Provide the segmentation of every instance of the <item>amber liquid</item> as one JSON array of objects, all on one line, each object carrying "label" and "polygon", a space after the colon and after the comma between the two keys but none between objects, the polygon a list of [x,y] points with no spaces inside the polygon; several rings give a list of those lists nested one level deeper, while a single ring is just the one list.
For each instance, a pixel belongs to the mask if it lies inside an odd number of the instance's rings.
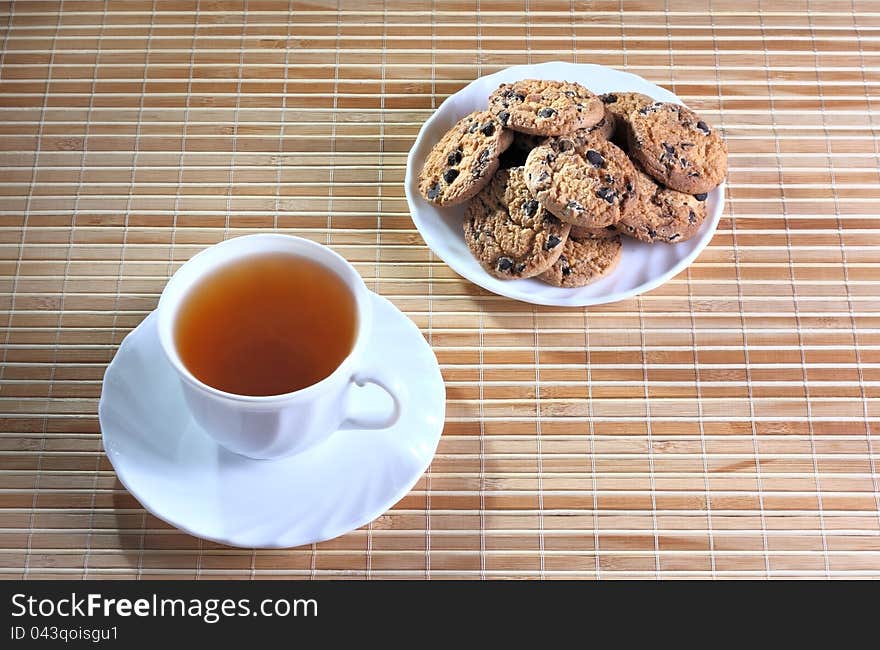
[{"label": "amber liquid", "polygon": [[175,325],[174,335],[177,352],[187,369],[205,384],[230,393],[253,396],[277,395],[305,388],[329,376],[352,351],[357,325],[357,317],[354,297],[341,278],[320,263],[280,252],[246,257],[219,268],[193,286],[183,300]]}]

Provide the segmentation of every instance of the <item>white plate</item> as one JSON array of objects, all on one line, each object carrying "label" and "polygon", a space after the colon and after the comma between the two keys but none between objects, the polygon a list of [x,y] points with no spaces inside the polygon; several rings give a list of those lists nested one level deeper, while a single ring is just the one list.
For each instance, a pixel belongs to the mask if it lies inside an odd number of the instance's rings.
[{"label": "white plate", "polygon": [[452,125],[470,112],[486,109],[488,96],[502,83],[528,78],[554,79],[578,82],[597,93],[616,91],[637,91],[659,100],[684,104],[674,94],[635,75],[599,65],[552,62],[536,65],[515,66],[478,79],[445,100],[423,126],[408,156],[405,184],[407,200],[414,223],[429,247],[460,275],[491,292],[530,303],[563,306],[582,306],[615,302],[656,288],[686,268],[706,246],[716,230],[724,206],[724,183],[709,194],[707,201],[708,216],[696,237],[678,244],[651,244],[624,237],[622,259],[612,274],[583,288],[558,288],[533,279],[503,281],[489,275],[477,262],[465,244],[462,229],[464,206],[439,209],[426,201],[418,193],[418,176],[427,154]]},{"label": "white plate", "polygon": [[[445,389],[436,358],[417,327],[384,298],[374,295],[374,325],[365,360],[381,360],[386,367],[398,369],[410,390],[399,421],[391,428],[377,431],[339,430],[325,441],[301,453],[278,460],[253,460],[224,450],[190,419],[176,375],[159,348],[154,313],[125,338],[104,377],[99,413],[104,448],[121,482],[149,512],[189,534],[233,546],[268,548],[297,546],[333,538],[370,522],[405,496],[430,464],[440,438],[445,416]],[[391,409],[390,398],[378,388],[370,385],[352,390],[357,411]]]}]

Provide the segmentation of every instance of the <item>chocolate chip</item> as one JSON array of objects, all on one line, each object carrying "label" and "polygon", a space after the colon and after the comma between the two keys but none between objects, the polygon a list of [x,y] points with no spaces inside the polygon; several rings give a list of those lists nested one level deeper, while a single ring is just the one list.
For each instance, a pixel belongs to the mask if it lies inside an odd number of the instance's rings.
[{"label": "chocolate chip", "polygon": [[567,203],[566,209],[577,212],[583,212],[584,208],[578,201],[572,200]]},{"label": "chocolate chip", "polygon": [[568,90],[563,93],[568,97],[573,97],[576,95],[574,91],[570,90]]},{"label": "chocolate chip", "polygon": [[437,198],[440,193],[440,187],[439,183],[434,183],[429,189],[427,194],[428,198],[432,200]]},{"label": "chocolate chip", "polygon": [[684,149],[687,149],[694,146],[694,143],[688,142],[681,142],[679,146]]},{"label": "chocolate chip", "polygon": [[598,152],[594,150],[589,150],[586,154],[587,160],[595,167],[605,167],[605,160],[603,156]]},{"label": "chocolate chip", "polygon": [[600,198],[604,199],[608,203],[612,205],[616,197],[616,193],[612,188],[604,187],[600,187],[595,194]]},{"label": "chocolate chip", "polygon": [[608,104],[617,102],[618,98],[614,93],[610,93],[608,94],[602,95],[601,99],[602,99],[603,103]]},{"label": "chocolate chip", "polygon": [[476,132],[479,127],[479,123],[478,122],[474,122],[468,129],[468,133],[472,133]]},{"label": "chocolate chip", "polygon": [[699,194],[694,195],[695,199],[702,202],[702,201],[706,201],[707,197],[707,193],[701,193]]},{"label": "chocolate chip", "polygon": [[673,156],[675,155],[675,147],[664,142],[662,146],[666,153]]},{"label": "chocolate chip", "polygon": [[545,244],[544,249],[548,251],[551,250],[560,244],[562,240],[555,235],[550,234],[547,241]]},{"label": "chocolate chip", "polygon": [[683,169],[689,166],[689,164],[688,160],[683,157],[680,157],[679,160],[680,163]]},{"label": "chocolate chip", "polygon": [[647,232],[648,236],[652,238],[653,239],[657,237],[657,233],[656,231],[652,229],[648,229]]},{"label": "chocolate chip", "polygon": [[526,268],[526,264],[524,263],[520,263],[515,267],[514,272],[518,274],[523,272]]},{"label": "chocolate chip", "polygon": [[489,149],[483,149],[479,154],[476,162],[471,169],[473,176],[478,177],[482,175],[488,165],[490,154]]},{"label": "chocolate chip", "polygon": [[514,91],[510,88],[508,88],[500,95],[505,98],[509,98],[513,97],[514,93]]},{"label": "chocolate chip", "polygon": [[696,171],[692,171],[688,173],[688,177],[700,177],[700,173]]},{"label": "chocolate chip", "polygon": [[540,206],[540,204],[535,200],[533,199],[523,203],[522,207],[523,211],[526,216],[532,216],[536,214]]},{"label": "chocolate chip", "polygon": [[688,219],[689,223],[693,224],[696,223],[696,214],[691,210],[689,213]]},{"label": "chocolate chip", "polygon": [[561,271],[563,276],[567,276],[571,274],[572,270],[570,266],[567,258],[565,255],[561,255],[559,259],[561,266]]},{"label": "chocolate chip", "polygon": [[541,183],[549,179],[550,174],[546,171],[543,171],[539,176],[537,180],[538,183]]},{"label": "chocolate chip", "polygon": [[497,262],[497,267],[496,267],[498,271],[509,271],[513,266],[513,262],[510,258],[504,257],[500,257]]},{"label": "chocolate chip", "polygon": [[443,174],[443,179],[447,184],[451,184],[459,175],[459,170],[451,168],[446,170]]},{"label": "chocolate chip", "polygon": [[673,241],[681,236],[680,235],[679,233],[675,233],[668,237],[668,241]]},{"label": "chocolate chip", "polygon": [[614,184],[615,180],[614,176],[610,174],[606,174],[604,177],[604,181],[609,184]]},{"label": "chocolate chip", "polygon": [[633,192],[634,191],[634,187],[632,183],[633,182],[627,182],[625,186],[625,190],[628,194]]},{"label": "chocolate chip", "polygon": [[521,102],[525,101],[526,96],[520,93],[515,93],[514,97],[517,101]]},{"label": "chocolate chip", "polygon": [[507,125],[510,115],[511,114],[507,111],[500,111],[497,116],[501,123],[505,126]]},{"label": "chocolate chip", "polygon": [[462,159],[462,152],[457,150],[449,154],[447,158],[447,162],[448,166],[452,167],[460,163]]},{"label": "chocolate chip", "polygon": [[481,132],[484,136],[489,137],[493,135],[495,131],[495,127],[493,123],[489,122],[484,126],[482,127]]},{"label": "chocolate chip", "polygon": [[697,122],[697,128],[703,132],[704,134],[708,135],[712,132],[711,131],[709,127],[704,121],[701,120]]},{"label": "chocolate chip", "polygon": [[537,116],[543,118],[550,118],[557,114],[555,109],[549,108],[544,108],[538,111]]}]

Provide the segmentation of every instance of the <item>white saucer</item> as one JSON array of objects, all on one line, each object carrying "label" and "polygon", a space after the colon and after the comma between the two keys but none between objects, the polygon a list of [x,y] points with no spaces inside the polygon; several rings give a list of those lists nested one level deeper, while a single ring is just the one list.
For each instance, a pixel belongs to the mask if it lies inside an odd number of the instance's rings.
[{"label": "white saucer", "polygon": [[724,183],[707,194],[707,219],[693,238],[677,244],[649,244],[624,236],[621,262],[613,272],[593,284],[578,288],[555,287],[535,279],[501,280],[489,275],[478,263],[465,244],[462,227],[464,205],[440,209],[422,198],[418,190],[418,177],[426,156],[435,144],[454,123],[474,110],[485,110],[488,96],[501,84],[528,78],[565,80],[581,83],[596,93],[616,91],[637,91],[659,100],[684,104],[675,94],[636,75],[600,65],[548,62],[543,64],[514,66],[477,79],[446,99],[422,127],[408,156],[405,183],[405,193],[413,221],[428,246],[459,275],[496,294],[535,304],[562,306],[586,306],[620,301],[656,288],[687,268],[712,239],[724,209]]},{"label": "white saucer", "polygon": [[[324,442],[294,456],[277,460],[253,460],[226,451],[193,422],[184,404],[178,380],[159,347],[155,314],[151,314],[125,338],[104,376],[99,412],[104,447],[120,481],[149,512],[189,534],[232,546],[272,548],[297,546],[333,538],[370,522],[403,498],[429,466],[441,436],[445,413],[445,387],[435,355],[416,326],[384,298],[374,294],[374,321],[366,358],[380,360],[383,366],[397,369],[410,394],[397,425],[385,430],[338,430]],[[353,387],[353,408],[389,411],[392,400],[376,386]]]}]

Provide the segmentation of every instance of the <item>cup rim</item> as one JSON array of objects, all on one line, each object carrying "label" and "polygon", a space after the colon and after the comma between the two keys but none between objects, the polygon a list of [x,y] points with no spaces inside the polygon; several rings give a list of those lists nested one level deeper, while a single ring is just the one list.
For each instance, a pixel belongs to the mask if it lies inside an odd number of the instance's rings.
[{"label": "cup rim", "polygon": [[[168,280],[160,296],[157,308],[158,315],[157,330],[161,349],[182,380],[210,396],[221,400],[257,405],[273,406],[279,403],[307,398],[320,391],[349,369],[369,334],[371,311],[371,305],[366,284],[351,263],[331,248],[305,238],[281,233],[257,233],[230,238],[206,247],[184,262]],[[357,332],[349,353],[329,375],[315,383],[297,390],[273,395],[246,395],[224,391],[199,380],[185,365],[179,355],[173,337],[173,328],[180,304],[195,283],[207,274],[203,271],[180,288],[180,296],[173,308],[168,306],[168,292],[185,267],[215,254],[217,250],[239,246],[248,241],[255,240],[291,242],[308,250],[306,254],[294,252],[322,264],[331,272],[340,277],[352,293],[356,308]],[[259,255],[259,250],[241,255],[231,255],[214,263],[206,270],[211,271],[240,257]],[[323,262],[321,256],[334,260],[347,270],[348,278]]]}]

